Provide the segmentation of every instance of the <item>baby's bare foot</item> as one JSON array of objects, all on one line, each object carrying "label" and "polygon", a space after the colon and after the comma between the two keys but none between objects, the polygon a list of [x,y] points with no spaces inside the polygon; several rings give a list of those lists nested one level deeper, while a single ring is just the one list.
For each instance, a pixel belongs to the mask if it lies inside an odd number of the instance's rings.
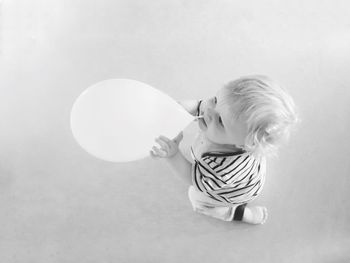
[{"label": "baby's bare foot", "polygon": [[266,221],[268,216],[267,209],[268,208],[260,206],[256,206],[250,207],[246,206],[244,212],[242,222],[248,223],[251,224],[264,224]]}]

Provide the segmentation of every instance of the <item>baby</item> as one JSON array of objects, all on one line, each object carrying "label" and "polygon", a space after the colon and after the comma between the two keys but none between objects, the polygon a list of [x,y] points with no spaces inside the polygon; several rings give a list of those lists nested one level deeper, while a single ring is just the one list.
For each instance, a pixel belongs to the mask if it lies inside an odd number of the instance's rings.
[{"label": "baby", "polygon": [[192,162],[188,161],[179,150],[179,144],[183,137],[182,132],[172,140],[160,135],[156,140],[160,147],[153,146],[150,152],[152,158],[164,158],[175,173],[181,177],[191,185],[188,192],[194,211],[226,221],[236,220],[252,224],[263,224],[267,218],[267,208],[260,206],[252,206],[246,205],[258,196],[262,189],[265,179],[265,156],[275,153],[277,147],[281,141],[288,137],[290,128],[296,121],[296,117],[293,100],[282,88],[265,76],[256,75],[243,77],[229,83],[219,90],[215,96],[206,100],[185,101],[180,103],[187,111],[198,118],[199,132],[191,147]]}]

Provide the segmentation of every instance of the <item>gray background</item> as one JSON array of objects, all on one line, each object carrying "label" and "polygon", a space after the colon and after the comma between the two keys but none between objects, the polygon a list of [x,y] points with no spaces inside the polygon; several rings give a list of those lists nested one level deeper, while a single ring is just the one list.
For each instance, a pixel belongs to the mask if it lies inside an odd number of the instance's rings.
[{"label": "gray background", "polygon": [[[348,1],[272,1],[187,1],[183,0],[155,1],[126,0],[112,1],[74,1],[15,0],[1,2],[0,17],[1,62],[0,85],[0,250],[1,262],[269,262],[346,262],[350,261],[349,148],[349,129],[350,5]],[[118,164],[101,161],[84,152],[73,139],[69,125],[70,109],[77,96],[90,85],[108,78],[130,78],[145,82],[167,93],[175,99],[204,98],[211,96],[225,83],[240,76],[255,73],[266,74],[283,84],[290,92],[297,103],[302,121],[288,144],[282,148],[278,158],[269,160],[267,182],[262,195],[255,203],[268,206],[270,219],[264,226],[251,226],[239,223],[229,224],[194,213],[187,198],[187,187],[171,173],[165,163],[148,158],[131,163]]]}]

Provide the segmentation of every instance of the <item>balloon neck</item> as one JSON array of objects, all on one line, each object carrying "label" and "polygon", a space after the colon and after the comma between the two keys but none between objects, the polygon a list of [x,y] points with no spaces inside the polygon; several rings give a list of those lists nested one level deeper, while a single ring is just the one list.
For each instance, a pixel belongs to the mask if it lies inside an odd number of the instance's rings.
[{"label": "balloon neck", "polygon": [[193,119],[196,120],[200,119],[205,117],[204,116],[197,116]]}]

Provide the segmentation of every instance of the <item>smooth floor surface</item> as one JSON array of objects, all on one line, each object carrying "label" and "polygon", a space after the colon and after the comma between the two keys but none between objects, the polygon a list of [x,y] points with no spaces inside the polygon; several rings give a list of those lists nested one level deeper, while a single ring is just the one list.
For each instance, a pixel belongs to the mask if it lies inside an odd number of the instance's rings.
[{"label": "smooth floor surface", "polygon": [[[273,1],[184,1],[180,0],[158,1],[126,0],[80,1],[2,0],[0,6],[0,260],[4,263],[127,262],[269,262],[350,262],[350,182],[349,178],[350,78],[350,5],[348,1]],[[145,82],[165,92],[177,100],[212,96],[224,83],[241,76],[256,73],[268,75],[283,84],[295,99],[301,120],[287,145],[282,147],[277,158],[269,158],[267,180],[263,193],[254,203],[267,206],[270,217],[265,225],[259,226],[223,222],[194,213],[187,197],[188,186],[173,175],[165,163],[148,158],[130,163],[111,163],[96,159],[81,149],[72,136],[69,124],[70,109],[77,96],[90,85],[109,78],[129,78]],[[195,125],[186,129],[182,148],[190,143]]]}]

